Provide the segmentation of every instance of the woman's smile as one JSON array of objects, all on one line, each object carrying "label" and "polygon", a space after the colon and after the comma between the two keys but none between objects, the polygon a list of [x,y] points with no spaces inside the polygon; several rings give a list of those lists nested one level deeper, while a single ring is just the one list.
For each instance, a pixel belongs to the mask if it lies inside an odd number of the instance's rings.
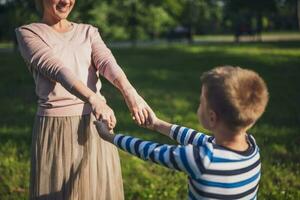
[{"label": "woman's smile", "polygon": [[69,3],[60,2],[56,7],[56,10],[60,12],[65,13],[70,11],[70,7],[71,8]]}]

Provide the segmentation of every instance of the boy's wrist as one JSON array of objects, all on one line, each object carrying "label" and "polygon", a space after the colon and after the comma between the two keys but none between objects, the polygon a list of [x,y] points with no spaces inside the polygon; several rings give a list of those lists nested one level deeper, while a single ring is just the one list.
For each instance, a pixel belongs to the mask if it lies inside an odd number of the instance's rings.
[{"label": "boy's wrist", "polygon": [[161,120],[158,118],[157,118],[151,123],[153,123],[152,126],[152,130],[157,131],[159,131],[160,124]]},{"label": "boy's wrist", "polygon": [[115,143],[114,142],[115,135],[110,133],[111,134],[108,134],[104,137],[106,138],[102,138],[105,140],[111,143]]},{"label": "boy's wrist", "polygon": [[96,127],[96,129],[100,137],[104,140],[111,143],[114,143],[114,140],[115,136],[113,132],[113,130],[109,130],[107,124],[106,124],[102,121],[94,121],[94,123]]},{"label": "boy's wrist", "polygon": [[154,123],[153,128],[154,130],[163,134],[167,136],[169,136],[171,125],[170,123],[169,125],[169,123],[162,120],[158,118],[157,119]]}]

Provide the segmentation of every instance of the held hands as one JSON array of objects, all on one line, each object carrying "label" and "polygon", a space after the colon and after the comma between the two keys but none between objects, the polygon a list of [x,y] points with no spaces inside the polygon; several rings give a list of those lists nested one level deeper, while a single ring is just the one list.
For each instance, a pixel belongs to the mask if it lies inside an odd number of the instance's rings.
[{"label": "held hands", "polygon": [[158,125],[160,120],[158,119],[154,113],[153,114],[151,117],[151,122],[149,123],[145,123],[140,125],[140,126],[151,130],[158,131],[156,130],[157,126]]},{"label": "held hands", "polygon": [[110,130],[114,128],[116,124],[116,119],[113,110],[107,105],[105,101],[95,94],[96,95],[92,95],[88,100],[92,108],[93,113],[95,116],[97,120],[102,120],[106,122],[108,127]]},{"label": "held hands", "polygon": [[132,89],[127,90],[124,95],[125,100],[128,107],[131,112],[133,120],[135,120],[136,121],[138,125],[146,127],[151,125],[155,116],[155,115],[151,108],[150,107],[144,100],[136,91],[134,88],[130,88]]},{"label": "held hands", "polygon": [[109,128],[107,125],[107,121],[101,120],[96,120],[98,121],[94,121],[94,123],[96,127],[98,133],[101,138],[112,143],[113,143],[114,137],[112,129],[110,131]]},{"label": "held hands", "polygon": [[[152,118],[152,123],[148,124],[144,124],[140,126],[153,130],[157,131],[164,135],[169,136],[172,124],[171,124],[160,119],[153,115]],[[108,124],[107,126],[107,121],[102,120],[98,120],[93,123],[96,125],[96,128],[100,137],[105,140],[111,143],[114,143],[114,135],[112,129],[109,129]]]}]

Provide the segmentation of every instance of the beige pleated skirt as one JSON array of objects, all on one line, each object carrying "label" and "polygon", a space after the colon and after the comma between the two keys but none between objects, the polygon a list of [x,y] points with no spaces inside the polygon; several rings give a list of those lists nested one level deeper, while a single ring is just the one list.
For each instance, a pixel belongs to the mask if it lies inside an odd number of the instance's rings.
[{"label": "beige pleated skirt", "polygon": [[124,199],[122,177],[118,152],[116,147],[100,138],[93,123],[95,119],[92,115],[85,115],[81,116],[55,117],[36,116],[33,132],[32,147],[31,173],[30,180],[30,199],[41,200],[120,200]]}]

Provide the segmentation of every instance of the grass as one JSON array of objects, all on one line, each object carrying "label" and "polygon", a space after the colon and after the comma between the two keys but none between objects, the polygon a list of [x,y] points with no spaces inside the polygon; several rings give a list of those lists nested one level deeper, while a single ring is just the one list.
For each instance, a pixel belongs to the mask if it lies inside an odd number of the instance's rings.
[{"label": "grass", "polygon": [[13,47],[13,43],[11,42],[0,42],[0,49],[3,48],[12,48]]},{"label": "grass", "polygon": [[[299,133],[300,115],[300,67],[300,42],[276,42],[272,43],[218,44],[205,44],[196,46],[183,45],[161,46],[131,49],[131,48],[112,49],[113,53],[135,87],[147,101],[160,117],[166,120],[201,130],[195,114],[198,104],[200,88],[200,78],[201,73],[215,66],[227,64],[243,66],[257,71],[267,82],[270,93],[270,102],[265,114],[250,131],[256,138],[261,150],[262,164],[262,179],[260,184],[259,199],[286,200],[300,199],[300,137]],[[0,112],[2,116],[0,120],[0,199],[27,199],[28,191],[31,132],[36,106],[36,100],[33,81],[22,60],[19,55],[12,52],[0,51],[1,66],[0,71]],[[183,173],[172,171],[151,163],[142,161],[123,152],[120,152],[126,199],[156,199],[185,199],[187,190],[186,177]],[[171,141],[147,130],[138,127],[132,122],[127,108],[120,94],[104,80],[103,92],[117,116],[118,122],[117,131],[130,134],[147,139],[163,142],[171,142]]]}]

